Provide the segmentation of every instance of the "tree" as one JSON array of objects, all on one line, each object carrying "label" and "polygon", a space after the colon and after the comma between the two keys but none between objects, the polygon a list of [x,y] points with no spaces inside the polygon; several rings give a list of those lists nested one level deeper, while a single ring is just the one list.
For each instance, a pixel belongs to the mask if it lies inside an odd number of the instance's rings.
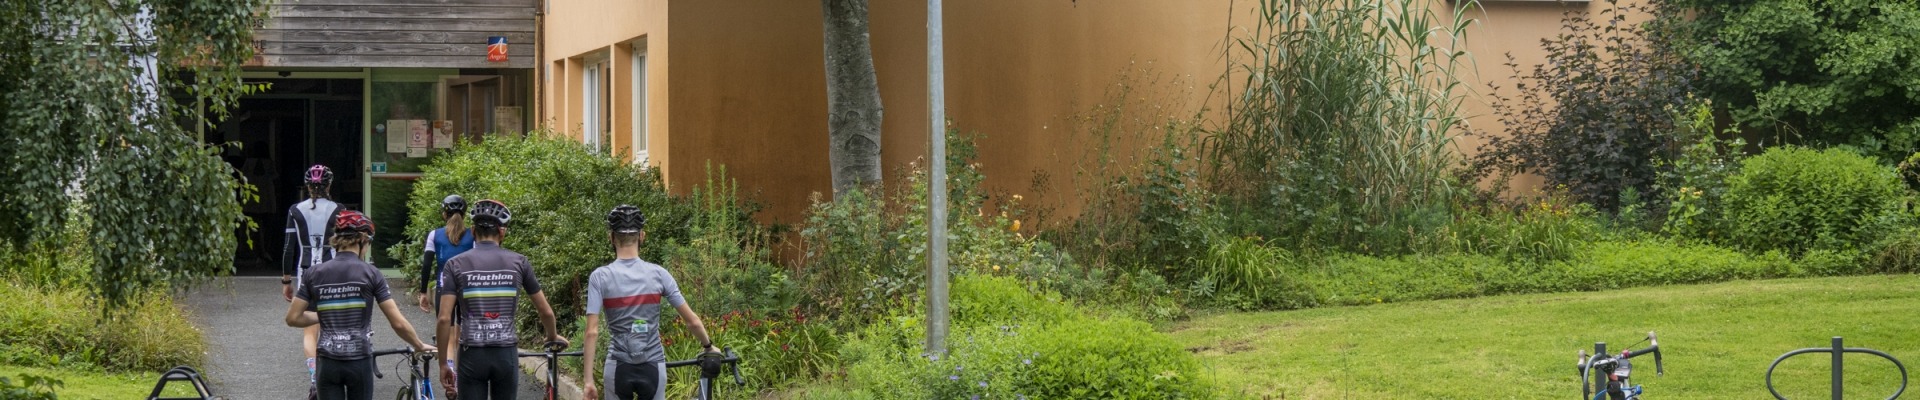
[{"label": "tree", "polygon": [[236,243],[233,232],[244,223],[238,201],[253,194],[230,166],[217,157],[219,146],[200,143],[191,124],[207,109],[221,115],[234,103],[244,86],[238,78],[240,63],[251,56],[252,28],[264,0],[3,0],[0,9],[0,65],[0,194],[0,242],[17,250],[61,231],[71,213],[84,213],[91,225],[84,238],[93,260],[92,287],[108,310],[145,290],[181,284],[229,270]]},{"label": "tree", "polygon": [[823,0],[825,57],[829,114],[829,156],[833,184],[836,197],[855,187],[881,183],[881,132],[883,112],[868,32],[868,0]]},{"label": "tree", "polygon": [[1691,9],[1694,19],[1675,19],[1684,35],[1678,45],[1688,60],[1702,69],[1705,90],[1716,102],[1730,106],[1733,115],[1744,124],[1776,128],[1783,134],[1776,140],[1828,145],[1852,145],[1887,160],[1899,160],[1920,147],[1920,1],[1818,0],[1675,0],[1674,4]]}]

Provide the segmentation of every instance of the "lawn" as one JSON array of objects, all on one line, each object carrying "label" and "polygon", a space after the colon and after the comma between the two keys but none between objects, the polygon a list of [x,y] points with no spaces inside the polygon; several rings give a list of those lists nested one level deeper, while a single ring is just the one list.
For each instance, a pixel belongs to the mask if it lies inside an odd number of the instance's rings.
[{"label": "lawn", "polygon": [[[53,378],[64,382],[55,392],[60,399],[90,400],[95,399],[142,399],[149,395],[158,378],[159,373],[119,374],[96,372],[82,372],[54,369],[0,365],[0,377],[8,377],[18,383],[20,375],[27,374]],[[163,396],[182,397],[190,397],[195,395],[189,384],[181,383],[174,383],[169,385]]]},{"label": "lawn", "polygon": [[[1828,346],[1832,336],[1845,336],[1847,346],[1883,350],[1911,365],[1920,360],[1920,276],[1903,275],[1732,282],[1707,285],[1654,287],[1601,292],[1511,296],[1258,313],[1205,315],[1167,328],[1173,338],[1201,357],[1221,386],[1250,398],[1335,399],[1578,398],[1579,384],[1574,368],[1575,352],[1604,340],[1612,350],[1641,340],[1648,331],[1658,331],[1668,374],[1655,377],[1651,358],[1635,360],[1635,383],[1646,386],[1649,398],[1720,399],[1770,399],[1763,379],[1772,360],[1793,349]],[[1830,355],[1801,355],[1782,364],[1775,380],[1783,395],[1795,400],[1829,398]],[[1845,367],[1848,398],[1887,398],[1901,382],[1893,365],[1881,359],[1863,354],[1849,357]]]}]

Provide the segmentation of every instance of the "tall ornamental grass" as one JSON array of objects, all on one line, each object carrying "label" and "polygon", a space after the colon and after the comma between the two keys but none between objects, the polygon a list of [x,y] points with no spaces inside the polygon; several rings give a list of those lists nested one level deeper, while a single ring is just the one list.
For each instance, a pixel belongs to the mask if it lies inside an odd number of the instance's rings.
[{"label": "tall ornamental grass", "polygon": [[1297,247],[1320,247],[1369,253],[1405,251],[1409,239],[1444,223],[1462,187],[1454,178],[1460,159],[1452,141],[1463,119],[1459,108],[1464,95],[1458,75],[1469,54],[1462,50],[1463,32],[1470,21],[1463,13],[1478,4],[1470,0],[1453,4],[1452,10],[1436,9],[1426,0],[1270,0],[1259,3],[1257,18],[1234,43],[1229,62],[1236,69],[1222,80],[1235,87],[1226,123],[1205,136],[1199,161],[1206,188],[1220,195],[1234,233],[1293,238]]}]

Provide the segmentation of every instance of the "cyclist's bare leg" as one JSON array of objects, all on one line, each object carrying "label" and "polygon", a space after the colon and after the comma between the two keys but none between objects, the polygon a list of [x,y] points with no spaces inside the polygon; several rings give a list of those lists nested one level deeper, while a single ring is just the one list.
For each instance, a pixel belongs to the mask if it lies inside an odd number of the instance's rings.
[{"label": "cyclist's bare leg", "polygon": [[317,341],[319,333],[319,326],[318,324],[304,328],[303,334],[303,350],[306,357],[311,358],[317,357]]}]

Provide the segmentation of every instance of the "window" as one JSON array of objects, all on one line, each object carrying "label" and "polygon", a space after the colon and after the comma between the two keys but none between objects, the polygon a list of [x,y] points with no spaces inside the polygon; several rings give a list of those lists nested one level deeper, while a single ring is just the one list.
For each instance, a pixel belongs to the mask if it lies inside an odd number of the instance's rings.
[{"label": "window", "polygon": [[599,143],[598,132],[598,123],[597,112],[599,108],[597,103],[598,95],[595,90],[598,86],[599,76],[599,69],[597,65],[590,65],[583,70],[582,99],[583,108],[582,123],[582,141],[590,147],[597,148]]},{"label": "window", "polygon": [[638,165],[645,165],[649,157],[647,127],[647,92],[646,53],[643,45],[636,42],[633,46],[632,59],[631,87],[632,99],[632,140],[633,162]]},{"label": "window", "polygon": [[611,72],[606,61],[602,60],[590,61],[583,71],[582,88],[582,142],[596,150],[605,145],[603,141],[611,131],[611,118],[608,107],[610,93]]}]

